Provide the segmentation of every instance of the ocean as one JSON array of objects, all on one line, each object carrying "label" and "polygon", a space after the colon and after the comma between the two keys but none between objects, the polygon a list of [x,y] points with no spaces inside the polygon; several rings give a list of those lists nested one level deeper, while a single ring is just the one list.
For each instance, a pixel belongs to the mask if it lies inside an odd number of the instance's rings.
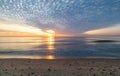
[{"label": "ocean", "polygon": [[[34,59],[53,59],[70,58],[107,58],[120,59],[120,38],[119,36],[109,37],[75,37],[55,37],[49,36],[51,37],[0,37],[0,58],[2,59],[15,58]],[[101,40],[113,40],[111,41],[99,41]]]}]

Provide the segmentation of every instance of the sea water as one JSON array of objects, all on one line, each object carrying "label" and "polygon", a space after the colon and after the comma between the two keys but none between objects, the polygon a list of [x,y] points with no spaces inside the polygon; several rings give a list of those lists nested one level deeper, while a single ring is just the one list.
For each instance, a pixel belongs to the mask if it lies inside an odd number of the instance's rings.
[{"label": "sea water", "polygon": [[[120,38],[119,36],[115,37],[116,36],[112,37],[55,37],[49,36],[51,37],[0,37],[0,58],[18,58],[35,59],[51,59],[68,58],[115,58],[120,59]],[[113,40],[116,42],[94,42],[97,40]]]}]

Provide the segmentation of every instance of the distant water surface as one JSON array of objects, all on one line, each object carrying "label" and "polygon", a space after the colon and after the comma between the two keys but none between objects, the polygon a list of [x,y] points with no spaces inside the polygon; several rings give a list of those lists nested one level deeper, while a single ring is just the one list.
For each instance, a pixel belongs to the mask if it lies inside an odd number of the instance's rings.
[{"label": "distant water surface", "polygon": [[[120,37],[54,37],[50,36],[52,37],[0,37],[0,58],[20,58],[37,59],[49,59],[66,58],[115,58],[120,59]],[[99,43],[93,42],[96,40],[115,40],[115,42],[111,42]]]}]

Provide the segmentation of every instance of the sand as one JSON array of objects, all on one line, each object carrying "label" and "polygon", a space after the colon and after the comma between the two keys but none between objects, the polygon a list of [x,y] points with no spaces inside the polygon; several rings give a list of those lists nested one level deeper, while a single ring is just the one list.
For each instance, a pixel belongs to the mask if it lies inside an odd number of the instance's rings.
[{"label": "sand", "polygon": [[118,59],[59,59],[49,60],[45,60],[35,59],[37,60],[31,59],[0,59],[0,76],[120,76],[120,60]]}]

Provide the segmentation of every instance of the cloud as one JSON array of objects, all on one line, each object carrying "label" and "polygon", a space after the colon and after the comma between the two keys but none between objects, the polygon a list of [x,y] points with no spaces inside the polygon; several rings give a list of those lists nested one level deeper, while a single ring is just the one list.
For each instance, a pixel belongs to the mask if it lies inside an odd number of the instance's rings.
[{"label": "cloud", "polygon": [[16,32],[21,32],[30,33],[34,33],[40,35],[45,33],[41,30],[41,29],[30,25],[20,24],[14,22],[13,24],[13,22],[9,22],[4,20],[0,20],[0,31],[2,32],[3,31]]},{"label": "cloud", "polygon": [[120,24],[115,24],[117,25],[112,25],[114,26],[104,28],[93,30],[88,31],[83,34],[92,35],[120,35]]},{"label": "cloud", "polygon": [[27,25],[34,25],[37,27],[44,29],[49,29],[54,28],[52,29],[56,30],[61,33],[67,33],[71,34],[80,33],[84,32],[88,30],[96,29],[104,27],[107,27],[120,22],[120,15],[119,17],[120,11],[118,10],[120,10],[119,6],[120,4],[119,0],[111,0],[113,1],[105,0],[67,0],[0,0],[0,18],[3,18],[9,21],[11,21],[24,24]]}]

